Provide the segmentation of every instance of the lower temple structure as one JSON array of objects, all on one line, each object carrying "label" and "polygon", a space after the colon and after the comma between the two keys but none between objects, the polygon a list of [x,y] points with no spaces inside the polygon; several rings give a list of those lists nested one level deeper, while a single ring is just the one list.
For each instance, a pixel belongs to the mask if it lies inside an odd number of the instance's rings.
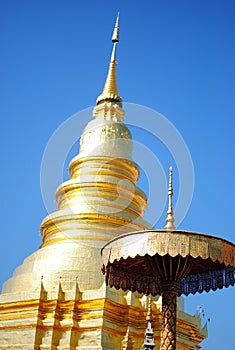
[{"label": "lower temple structure", "polygon": [[[134,344],[133,349],[141,349],[144,339],[146,324],[146,296],[128,292],[118,292],[103,285],[99,289],[89,290],[81,292],[76,281],[72,289],[66,291],[66,282],[61,279],[58,283],[58,289],[47,291],[44,287],[42,280],[37,292],[25,292],[2,295],[0,307],[1,315],[0,349],[64,349],[98,349],[105,349],[114,350],[121,349],[122,342],[129,327]],[[177,326],[177,349],[200,349],[200,343],[207,335],[207,328],[201,329],[201,321],[197,312],[193,317],[183,311],[183,299],[178,299]],[[161,297],[155,298],[152,307],[152,324],[154,331],[154,339],[157,349],[160,342],[161,318]]]}]

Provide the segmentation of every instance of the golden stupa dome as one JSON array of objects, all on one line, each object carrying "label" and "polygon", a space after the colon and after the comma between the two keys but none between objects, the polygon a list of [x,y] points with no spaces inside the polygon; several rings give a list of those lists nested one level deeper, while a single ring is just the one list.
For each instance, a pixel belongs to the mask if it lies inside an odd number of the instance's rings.
[{"label": "golden stupa dome", "polygon": [[145,195],[136,185],[139,175],[138,165],[132,160],[132,141],[131,134],[128,128],[123,122],[124,113],[118,93],[116,81],[116,47],[118,40],[118,26],[116,22],[113,38],[113,48],[110,65],[105,85],[102,93],[97,100],[97,104],[94,109],[93,118],[86,126],[80,140],[80,152],[72,160],[69,167],[70,179],[62,183],[56,191],[57,210],[46,217],[41,224],[42,245],[37,251],[25,259],[22,265],[16,269],[12,278],[5,282],[3,289],[4,293],[31,291],[37,290],[40,286],[41,275],[46,289],[50,290],[58,287],[58,279],[60,276],[64,289],[71,289],[76,280],[81,290],[85,290],[99,288],[103,283],[103,277],[100,271],[101,262],[100,248],[111,239],[127,232],[153,228],[150,224],[143,219],[142,215],[147,205],[147,199]]}]

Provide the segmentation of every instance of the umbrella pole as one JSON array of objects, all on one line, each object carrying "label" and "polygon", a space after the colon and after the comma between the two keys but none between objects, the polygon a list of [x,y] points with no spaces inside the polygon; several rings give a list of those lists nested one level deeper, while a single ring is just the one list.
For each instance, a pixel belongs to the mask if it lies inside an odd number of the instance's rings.
[{"label": "umbrella pole", "polygon": [[176,321],[177,299],[177,291],[178,283],[172,282],[166,282],[162,284],[162,290],[161,294],[162,298],[162,320],[161,341],[160,350],[176,350]]}]

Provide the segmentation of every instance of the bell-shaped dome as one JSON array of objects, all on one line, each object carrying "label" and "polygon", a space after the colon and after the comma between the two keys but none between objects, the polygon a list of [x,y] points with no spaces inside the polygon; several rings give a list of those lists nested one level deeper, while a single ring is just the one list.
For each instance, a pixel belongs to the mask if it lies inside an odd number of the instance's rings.
[{"label": "bell-shaped dome", "polygon": [[116,80],[116,46],[118,39],[118,26],[116,27],[113,38],[114,45],[108,74],[103,92],[97,101],[97,105],[94,109],[94,119],[89,122],[80,138],[80,153],[72,159],[69,167],[70,179],[59,186],[56,192],[56,200],[58,204],[58,209],[46,217],[41,224],[42,245],[40,249],[27,258],[15,271],[14,276],[3,285],[3,292],[13,292],[34,290],[40,286],[40,279],[43,274],[45,283],[49,283],[49,289],[54,288],[58,283],[58,276],[63,276],[63,280],[67,281],[69,289],[76,276],[81,290],[100,288],[103,282],[103,278],[100,272],[101,261],[100,254],[100,249],[106,242],[123,233],[139,230],[149,229],[153,227],[143,219],[142,215],[147,205],[147,200],[145,195],[136,185],[139,175],[139,169],[137,165],[132,159],[132,141],[131,134],[128,128],[123,122],[124,112],[120,104],[121,99],[118,95]]}]

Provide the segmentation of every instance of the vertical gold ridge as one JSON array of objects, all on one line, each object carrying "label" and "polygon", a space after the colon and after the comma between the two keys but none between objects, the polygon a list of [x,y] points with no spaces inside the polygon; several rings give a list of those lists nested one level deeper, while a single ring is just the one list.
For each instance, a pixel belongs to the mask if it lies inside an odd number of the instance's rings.
[{"label": "vertical gold ridge", "polygon": [[146,321],[150,321],[152,320],[151,317],[151,295],[149,295],[147,301],[147,312]]},{"label": "vertical gold ridge", "polygon": [[128,326],[126,334],[123,340],[122,341],[122,345],[121,349],[124,350],[132,350],[133,348],[134,343],[131,335],[130,334],[130,327]]}]

